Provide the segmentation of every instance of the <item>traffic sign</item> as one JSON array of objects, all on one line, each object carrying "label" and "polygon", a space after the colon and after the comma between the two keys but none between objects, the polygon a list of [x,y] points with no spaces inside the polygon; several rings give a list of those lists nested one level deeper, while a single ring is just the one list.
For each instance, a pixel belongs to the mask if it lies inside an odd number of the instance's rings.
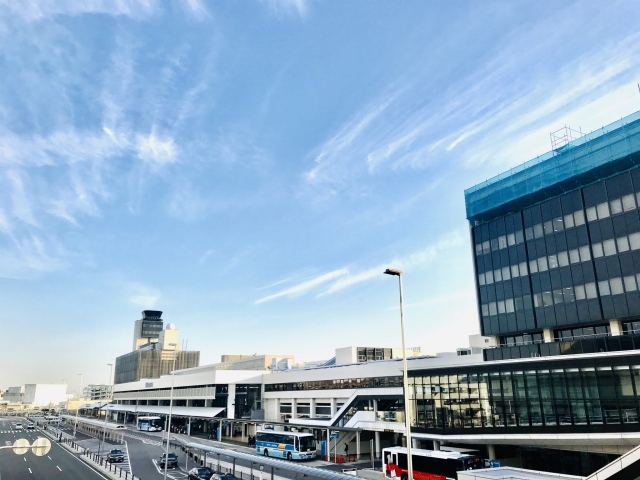
[{"label": "traffic sign", "polygon": [[336,432],[334,432],[330,434],[330,439],[337,439],[339,438],[339,434]]}]

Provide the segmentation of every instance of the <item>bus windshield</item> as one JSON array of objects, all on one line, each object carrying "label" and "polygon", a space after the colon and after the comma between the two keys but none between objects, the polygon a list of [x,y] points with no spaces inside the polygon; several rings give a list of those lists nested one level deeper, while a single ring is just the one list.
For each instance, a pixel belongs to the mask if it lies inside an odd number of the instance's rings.
[{"label": "bus windshield", "polygon": [[316,449],[316,441],[314,437],[312,436],[302,436],[298,438],[299,442],[299,451],[311,451],[311,450],[315,451]]},{"label": "bus windshield", "polygon": [[163,420],[159,417],[138,417],[138,422],[137,426],[138,430],[147,431],[159,431],[163,430],[164,426]]}]

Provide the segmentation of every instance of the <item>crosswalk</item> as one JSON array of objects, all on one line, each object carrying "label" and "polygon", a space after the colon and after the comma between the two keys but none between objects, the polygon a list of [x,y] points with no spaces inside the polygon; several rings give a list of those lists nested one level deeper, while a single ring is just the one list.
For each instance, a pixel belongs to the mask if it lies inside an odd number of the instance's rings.
[{"label": "crosswalk", "polygon": [[140,440],[144,443],[152,445],[161,446],[164,444],[160,441],[156,440],[149,439],[151,438],[145,436],[126,432],[125,436],[133,438]]},{"label": "crosswalk", "polygon": [[75,443],[84,449],[88,449],[91,453],[98,454],[99,451],[102,457],[105,458],[111,449],[117,448],[122,450],[125,453],[123,462],[113,463],[123,470],[131,473],[131,467],[129,461],[128,449],[126,444],[115,445],[104,442],[103,441],[100,447],[100,440],[95,438],[91,438],[89,439],[76,441]]}]

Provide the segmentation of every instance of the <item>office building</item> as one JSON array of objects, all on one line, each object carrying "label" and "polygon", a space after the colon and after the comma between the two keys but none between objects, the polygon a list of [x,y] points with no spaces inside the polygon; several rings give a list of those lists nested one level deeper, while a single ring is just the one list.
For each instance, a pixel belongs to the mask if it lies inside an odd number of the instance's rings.
[{"label": "office building", "polygon": [[134,325],[134,329],[133,346],[132,351],[136,351],[141,346],[145,344],[154,343],[158,341],[159,336],[163,329],[162,311],[144,310],[142,313],[142,318],[136,321]]},{"label": "office building", "polygon": [[83,397],[88,400],[94,401],[95,400],[107,400],[111,398],[111,391],[112,387],[111,385],[101,384],[97,385],[93,384],[87,386],[83,388]]}]

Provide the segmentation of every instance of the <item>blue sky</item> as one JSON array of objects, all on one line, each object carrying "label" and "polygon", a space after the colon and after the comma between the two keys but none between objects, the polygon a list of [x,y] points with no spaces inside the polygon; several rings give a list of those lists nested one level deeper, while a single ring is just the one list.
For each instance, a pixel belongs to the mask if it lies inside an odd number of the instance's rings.
[{"label": "blue sky", "polygon": [[472,2],[271,0],[267,1],[39,0],[0,0],[0,323],[3,333],[1,387],[32,382],[78,382],[78,372],[94,384],[108,381],[108,363],[130,349],[133,323],[145,308],[161,309],[207,364],[228,353],[294,353],[300,361],[332,357],[334,348],[348,345],[399,346],[397,281],[381,274],[387,266],[404,269],[408,344],[434,353],[466,345],[468,335],[478,331],[463,189],[549,150],[549,132],[565,125],[590,131],[639,109],[640,13],[635,2]]}]

